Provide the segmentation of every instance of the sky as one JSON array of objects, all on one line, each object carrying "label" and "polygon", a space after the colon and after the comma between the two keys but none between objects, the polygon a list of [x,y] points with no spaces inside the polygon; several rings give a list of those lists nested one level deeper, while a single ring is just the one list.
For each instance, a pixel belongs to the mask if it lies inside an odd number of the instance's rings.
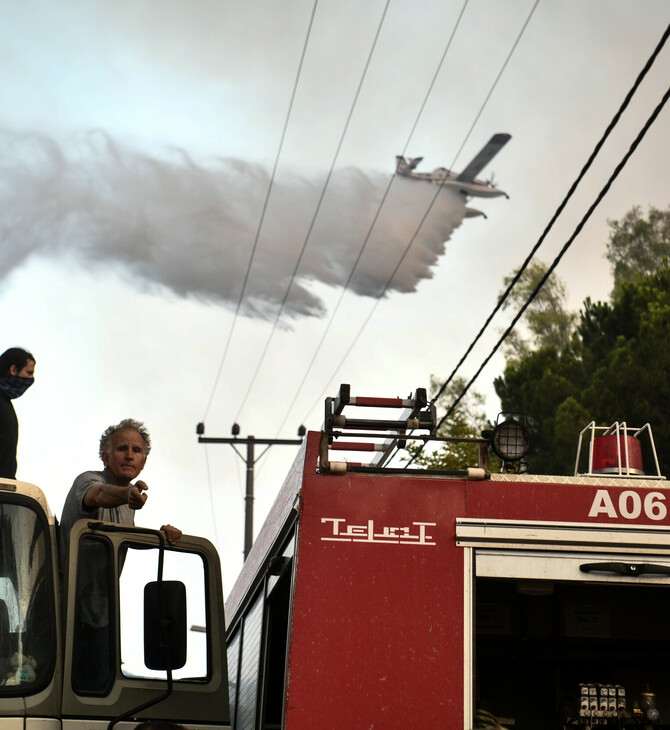
[{"label": "sky", "polygon": [[[324,398],[350,382],[353,395],[404,396],[450,373],[498,300],[506,276],[526,258],[667,27],[670,9],[666,0],[529,0],[446,2],[436,0],[135,0],[129,4],[110,0],[0,0],[0,305],[3,316],[2,347],[25,346],[37,357],[36,384],[15,404],[20,423],[18,478],[42,487],[57,517],[75,475],[98,466],[98,437],[107,426],[129,416],[145,421],[155,443],[143,474],[150,496],[136,522],[152,527],[168,522],[212,540],[221,552],[225,590],[229,591],[242,565],[245,462],[230,446],[198,444],[195,424],[204,421],[207,436],[227,437],[236,421],[242,436],[295,439],[298,427],[321,428]],[[606,300],[613,285],[605,255],[609,219],[619,219],[634,205],[668,207],[669,111],[663,111],[557,268],[574,310],[587,298]],[[670,77],[670,48],[664,50],[537,256],[549,263],[563,246],[660,100]],[[510,198],[472,199],[467,203],[488,215],[465,220],[463,199],[443,190],[420,227],[435,190],[424,183],[393,179],[396,154],[423,158],[419,172],[442,166],[460,171],[497,131],[513,137],[481,175],[494,178]],[[296,454],[296,446],[272,446],[255,464],[255,531],[259,529]],[[514,314],[510,310],[497,317],[460,372],[472,376]],[[491,384],[505,364],[497,354],[476,381],[493,419],[500,407]]]}]

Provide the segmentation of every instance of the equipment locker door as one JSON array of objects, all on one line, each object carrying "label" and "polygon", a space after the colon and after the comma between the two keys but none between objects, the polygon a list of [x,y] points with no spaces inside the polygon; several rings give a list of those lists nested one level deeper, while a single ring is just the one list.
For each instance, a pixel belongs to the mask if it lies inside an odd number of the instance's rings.
[{"label": "equipment locker door", "polygon": [[[652,701],[659,720],[655,727],[670,727],[670,674],[666,659],[670,650],[670,633],[667,616],[670,576],[670,543],[667,527],[532,523],[499,521],[458,520],[457,543],[464,548],[466,567],[466,647],[465,706],[473,716],[476,706],[489,711],[516,729],[567,728],[589,721],[638,724],[642,723],[645,705]],[[585,703],[583,692],[596,694]]]}]

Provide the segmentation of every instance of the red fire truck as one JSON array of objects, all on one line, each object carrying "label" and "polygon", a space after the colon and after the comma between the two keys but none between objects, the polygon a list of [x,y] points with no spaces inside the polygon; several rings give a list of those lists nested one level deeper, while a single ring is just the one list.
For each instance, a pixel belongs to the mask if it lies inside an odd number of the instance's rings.
[{"label": "red fire truck", "polygon": [[[226,603],[231,720],[236,729],[328,730],[332,729],[471,728],[490,724],[522,730],[610,727],[670,728],[670,522],[667,484],[660,474],[650,428],[616,423],[604,429],[591,423],[579,436],[574,476],[562,477],[522,473],[528,435],[521,418],[502,419],[486,438],[474,439],[479,463],[455,472],[428,472],[406,464],[391,469],[387,457],[402,439],[435,443],[435,412],[421,389],[408,399],[359,398],[343,385],[337,397],[327,399],[323,431],[309,433]],[[503,473],[489,473],[487,457],[489,447],[502,458]],[[402,409],[395,417],[357,419],[351,413],[393,413],[392,408]],[[360,463],[360,454],[372,454],[370,462]]]}]

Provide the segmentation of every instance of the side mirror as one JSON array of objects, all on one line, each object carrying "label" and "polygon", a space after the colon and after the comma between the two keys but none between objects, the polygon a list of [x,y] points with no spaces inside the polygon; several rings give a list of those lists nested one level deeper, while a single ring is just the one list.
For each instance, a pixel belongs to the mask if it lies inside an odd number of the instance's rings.
[{"label": "side mirror", "polygon": [[182,668],[186,662],[187,623],[186,612],[186,587],[181,581],[159,581],[146,584],[144,592],[144,660],[147,668],[157,670],[172,670]]}]

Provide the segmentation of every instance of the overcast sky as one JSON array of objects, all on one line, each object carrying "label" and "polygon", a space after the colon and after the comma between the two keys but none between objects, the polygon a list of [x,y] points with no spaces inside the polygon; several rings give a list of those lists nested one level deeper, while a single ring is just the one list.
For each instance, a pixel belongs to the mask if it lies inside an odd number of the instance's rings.
[{"label": "overcast sky", "polygon": [[[0,290],[4,347],[25,346],[37,355],[37,383],[15,404],[20,419],[19,478],[43,487],[57,516],[75,474],[99,466],[96,443],[106,426],[128,416],[146,421],[155,443],[144,474],[151,496],[137,523],[154,526],[166,521],[214,540],[221,552],[227,591],[242,563],[245,464],[229,446],[199,446],[194,426],[204,419],[208,436],[228,436],[235,420],[245,436],[293,438],[300,423],[318,431],[323,417],[323,399],[347,381],[357,395],[407,395],[435,375],[447,376],[496,302],[504,276],[522,264],[670,22],[667,0],[529,0],[450,2],[436,0],[324,0],[160,0],[0,1],[0,203],[1,207]],[[664,111],[558,268],[575,310],[585,298],[606,299],[612,286],[605,251],[609,219],[621,218],[633,205],[668,207],[668,110]],[[511,197],[469,201],[489,217],[464,220],[463,201],[443,191],[380,302],[379,296],[420,223],[434,188],[396,179],[354,273],[353,266],[395,169],[395,155],[423,156],[420,172],[443,166],[461,170],[495,132],[510,132],[512,139],[486,170]],[[665,92],[670,74],[670,49],[664,50],[599,159],[539,254],[550,262],[571,233]],[[295,447],[275,446],[256,465],[256,526],[258,530],[295,454]],[[513,314],[500,316],[461,371],[467,376],[476,370]],[[504,362],[496,356],[476,386],[489,396],[489,417],[498,412],[491,384]],[[258,228],[289,109],[290,115],[263,224]]]}]

